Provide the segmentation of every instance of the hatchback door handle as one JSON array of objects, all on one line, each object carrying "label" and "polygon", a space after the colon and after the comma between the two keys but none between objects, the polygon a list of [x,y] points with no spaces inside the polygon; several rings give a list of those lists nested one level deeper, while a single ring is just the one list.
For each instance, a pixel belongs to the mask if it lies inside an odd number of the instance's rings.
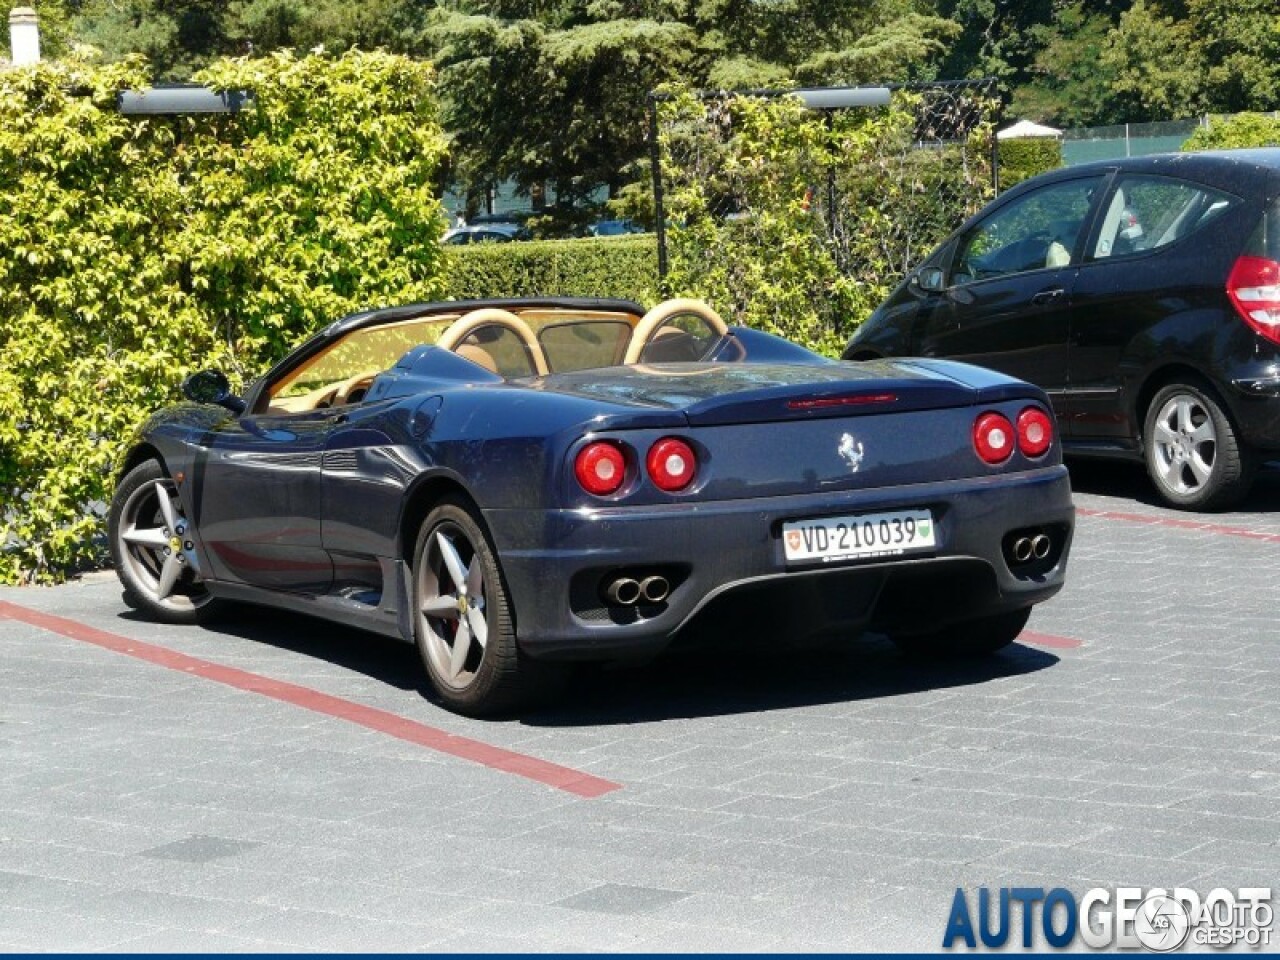
[{"label": "hatchback door handle", "polygon": [[1032,305],[1046,305],[1057,302],[1064,296],[1065,292],[1064,288],[1052,288],[1040,292],[1034,295],[1031,299]]}]

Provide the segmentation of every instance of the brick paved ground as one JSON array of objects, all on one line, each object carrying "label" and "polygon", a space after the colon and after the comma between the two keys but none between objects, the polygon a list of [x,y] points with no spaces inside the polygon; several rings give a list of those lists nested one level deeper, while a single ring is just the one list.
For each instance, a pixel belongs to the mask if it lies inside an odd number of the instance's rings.
[{"label": "brick paved ground", "polygon": [[329,625],[248,612],[216,630],[162,628],[127,613],[109,576],[55,589],[0,590],[0,600],[56,613],[128,637],[305,686],[619,782],[622,789],[588,800],[261,696],[130,658],[11,620],[0,624],[0,949],[151,950],[937,949],[955,886],[1039,886],[1280,886],[1280,736],[1275,723],[1280,657],[1275,581],[1280,542],[1241,533],[1280,535],[1280,477],[1269,477],[1242,511],[1200,519],[1150,505],[1140,473],[1099,467],[1077,472],[1079,527],[1067,591],[1033,615],[1032,632],[1081,641],[1080,647],[1020,644],[983,665],[918,666],[872,638],[820,662],[731,664],[696,658],[580,678],[561,706],[517,721],[481,723],[456,718],[427,701],[412,649]]}]

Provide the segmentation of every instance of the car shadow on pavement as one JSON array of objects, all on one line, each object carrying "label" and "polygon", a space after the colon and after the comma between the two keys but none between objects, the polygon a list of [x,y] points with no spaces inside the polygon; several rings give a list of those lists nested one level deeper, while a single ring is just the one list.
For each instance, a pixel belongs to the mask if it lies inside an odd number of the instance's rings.
[{"label": "car shadow on pavement", "polygon": [[319,619],[263,607],[233,604],[207,627],[210,631],[244,639],[331,663],[341,668],[365,675],[394,687],[427,695],[429,687],[417,650],[402,641]]},{"label": "car shadow on pavement", "polygon": [[[642,664],[579,665],[565,690],[549,705],[517,717],[525,725],[544,727],[576,727],[738,714],[880,698],[984,683],[995,679],[1034,673],[1058,663],[1058,656],[1017,643],[988,658],[937,660],[906,656],[884,638],[869,634],[832,649],[790,651],[781,647],[745,650],[728,648],[722,639],[705,648],[672,650]],[[435,702],[416,648],[402,642],[360,630],[271,609],[234,605],[207,628],[210,632],[232,636],[326,662]],[[131,612],[119,614],[124,620],[138,617]]]},{"label": "car shadow on pavement", "polygon": [[[1073,492],[1130,500],[1139,504],[1169,510],[1173,513],[1190,517],[1211,517],[1216,514],[1196,514],[1171,510],[1158,496],[1143,466],[1136,463],[1079,459],[1068,460],[1068,465]],[[1245,500],[1229,508],[1225,513],[1280,513],[1280,463],[1269,463],[1261,469],[1253,486]]]},{"label": "car shadow on pavement", "polygon": [[991,680],[1034,673],[1060,662],[1053,654],[1017,643],[990,657],[955,659],[931,659],[907,656],[885,639],[870,633],[840,648],[786,655],[783,649],[729,653],[721,650],[672,651],[642,666],[588,667],[579,670],[568,690],[548,707],[520,718],[525,725],[544,727],[593,726],[740,714],[876,699],[985,683]]}]

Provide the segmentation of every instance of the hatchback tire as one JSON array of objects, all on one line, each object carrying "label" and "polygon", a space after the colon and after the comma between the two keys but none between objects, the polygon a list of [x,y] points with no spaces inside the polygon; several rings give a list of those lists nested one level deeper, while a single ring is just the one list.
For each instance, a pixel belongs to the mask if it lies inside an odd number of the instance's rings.
[{"label": "hatchback tire", "polygon": [[1189,382],[1168,385],[1156,393],[1148,409],[1144,429],[1143,453],[1148,472],[1160,497],[1171,507],[1188,510],[1210,510],[1224,508],[1242,499],[1248,492],[1256,471],[1255,459],[1239,436],[1235,426],[1212,390],[1206,384]]}]

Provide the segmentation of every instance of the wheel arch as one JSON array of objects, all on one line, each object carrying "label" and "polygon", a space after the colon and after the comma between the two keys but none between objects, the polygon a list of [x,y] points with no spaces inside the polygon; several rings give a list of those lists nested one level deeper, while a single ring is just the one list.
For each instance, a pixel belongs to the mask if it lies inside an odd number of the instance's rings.
[{"label": "wheel arch", "polygon": [[149,460],[156,460],[167,475],[168,468],[163,456],[158,448],[148,441],[143,441],[137,443],[127,450],[119,460],[116,475],[117,482],[141,464]]},{"label": "wheel arch", "polygon": [[433,507],[442,499],[451,495],[460,497],[470,504],[479,516],[478,504],[464,484],[455,476],[443,472],[422,477],[413,484],[405,494],[397,534],[397,555],[407,563],[413,563],[413,552],[420,528]]},{"label": "wheel arch", "polygon": [[1184,362],[1169,362],[1149,372],[1135,395],[1133,415],[1138,438],[1145,447],[1146,420],[1152,402],[1157,393],[1166,386],[1179,383],[1186,383],[1208,391],[1219,403],[1226,414],[1234,420],[1234,416],[1229,406],[1209,378],[1194,366]]}]

